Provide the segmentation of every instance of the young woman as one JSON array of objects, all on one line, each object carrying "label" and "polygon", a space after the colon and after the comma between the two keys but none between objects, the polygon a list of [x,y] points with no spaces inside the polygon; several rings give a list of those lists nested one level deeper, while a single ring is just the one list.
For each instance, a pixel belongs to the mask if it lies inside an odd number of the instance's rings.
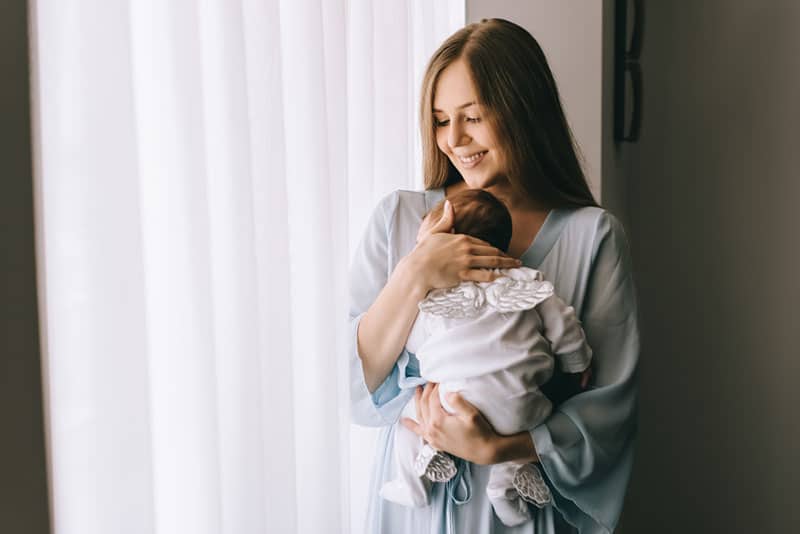
[{"label": "young woman", "polygon": [[[466,26],[444,42],[431,59],[423,83],[421,118],[426,190],[422,192],[397,191],[384,198],[376,208],[353,260],[351,276],[351,401],[355,423],[382,426],[365,533],[524,533],[611,532],[616,526],[630,472],[635,424],[636,392],[635,374],[639,351],[635,295],[625,236],[616,218],[596,205],[581,169],[552,75],[540,48],[531,35],[511,22],[494,19]],[[453,214],[449,207],[428,237],[415,244],[420,219],[437,201],[465,188],[487,189],[506,204],[514,222],[509,255],[540,271],[554,284],[557,294],[575,308],[594,353],[594,386],[557,406],[544,424],[509,437],[497,434],[476,409],[454,393],[449,397],[458,414],[450,415],[441,407],[436,384],[420,385],[416,358],[404,348],[420,302],[431,289],[458,285],[462,280],[487,281],[495,277],[487,268],[518,266],[516,261],[478,239],[450,233]],[[419,424],[407,419],[403,422],[434,447],[464,459],[454,480],[433,486],[431,507],[408,508],[379,499],[379,487],[392,477],[392,425],[411,396],[416,396]],[[511,460],[538,461],[553,495],[554,505],[534,510],[533,519],[517,527],[505,527],[494,514],[485,492],[490,464]]]}]

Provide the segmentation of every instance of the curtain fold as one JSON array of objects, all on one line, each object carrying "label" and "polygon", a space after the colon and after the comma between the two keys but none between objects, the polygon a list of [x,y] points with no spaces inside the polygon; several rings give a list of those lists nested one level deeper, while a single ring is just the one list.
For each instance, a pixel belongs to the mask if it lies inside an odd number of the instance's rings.
[{"label": "curtain fold", "polygon": [[415,97],[424,62],[441,39],[463,23],[463,2],[382,2],[313,0],[38,0],[31,2],[37,225],[51,489],[55,534],[309,533],[362,531],[371,434],[350,428],[345,358],[348,259],[371,208],[389,190],[420,185]]}]

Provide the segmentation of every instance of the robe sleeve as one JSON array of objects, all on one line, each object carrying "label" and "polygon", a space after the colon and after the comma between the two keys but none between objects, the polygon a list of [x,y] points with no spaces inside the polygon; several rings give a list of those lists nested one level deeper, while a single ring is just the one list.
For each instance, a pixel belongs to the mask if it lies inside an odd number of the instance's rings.
[{"label": "robe sleeve", "polygon": [[398,193],[391,193],[382,200],[372,214],[361,240],[354,253],[351,263],[349,285],[350,296],[348,346],[351,416],[354,423],[366,426],[383,426],[392,424],[397,420],[404,405],[413,394],[413,389],[402,389],[403,377],[414,372],[412,364],[416,360],[404,349],[398,356],[398,362],[381,385],[372,393],[368,392],[357,346],[357,330],[362,317],[385,285],[390,274],[389,253],[391,226],[398,203]]},{"label": "robe sleeve", "polygon": [[531,431],[540,462],[553,492],[556,506],[570,523],[577,527],[581,533],[609,533],[616,529],[633,461],[633,444],[636,428],[637,383],[636,379],[639,348],[636,299],[627,242],[620,223],[610,214],[604,213],[599,217],[592,251],[593,257],[581,313],[581,318],[588,343],[593,349],[595,384],[593,388],[571,398],[556,408],[546,421]]}]

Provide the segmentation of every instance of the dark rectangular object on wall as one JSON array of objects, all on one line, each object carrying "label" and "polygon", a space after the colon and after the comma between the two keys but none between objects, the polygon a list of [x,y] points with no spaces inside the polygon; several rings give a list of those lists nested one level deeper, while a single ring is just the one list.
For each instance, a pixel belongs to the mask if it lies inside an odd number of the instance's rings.
[{"label": "dark rectangular object on wall", "polygon": [[617,142],[635,142],[639,139],[642,117],[642,73],[639,61],[642,43],[642,35],[644,15],[642,0],[615,0],[614,83],[614,137]]}]

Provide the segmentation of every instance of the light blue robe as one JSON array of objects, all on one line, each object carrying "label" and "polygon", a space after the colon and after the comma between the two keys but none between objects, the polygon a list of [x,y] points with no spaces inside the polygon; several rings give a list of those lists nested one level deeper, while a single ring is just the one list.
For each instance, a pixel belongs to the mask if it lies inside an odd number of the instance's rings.
[{"label": "light blue robe", "polygon": [[637,384],[636,375],[639,347],[635,293],[627,242],[621,224],[609,213],[598,207],[551,211],[530,248],[520,257],[526,266],[539,270],[555,287],[557,295],[575,308],[593,352],[594,387],[558,405],[544,423],[530,431],[557,508],[534,509],[534,520],[514,528],[506,527],[496,518],[485,493],[489,467],[469,463],[458,484],[433,484],[431,507],[411,509],[380,499],[379,490],[384,482],[393,478],[392,425],[420,382],[416,358],[404,349],[392,372],[373,394],[368,393],[356,347],[356,334],[360,318],[376,298],[398,261],[412,250],[422,216],[445,196],[442,188],[423,192],[397,191],[385,197],[375,209],[351,263],[350,342],[351,407],[354,423],[382,427],[376,448],[365,534],[468,534],[506,533],[510,534],[599,533],[612,532],[617,524],[632,466],[636,416]]}]

